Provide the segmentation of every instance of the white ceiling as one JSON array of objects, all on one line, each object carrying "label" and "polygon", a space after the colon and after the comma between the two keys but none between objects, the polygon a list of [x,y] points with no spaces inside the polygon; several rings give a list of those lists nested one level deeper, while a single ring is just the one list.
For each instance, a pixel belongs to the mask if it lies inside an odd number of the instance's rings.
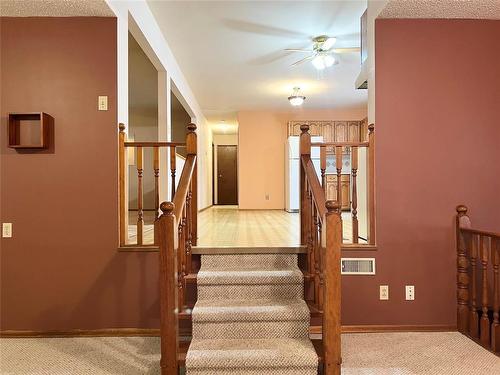
[{"label": "white ceiling", "polygon": [[67,17],[74,16],[90,16],[113,17],[114,14],[104,0],[0,0],[0,16],[20,17],[39,16]]},{"label": "white ceiling", "polygon": [[287,100],[294,85],[299,85],[307,98],[303,108],[359,108],[367,104],[367,91],[354,89],[354,82],[360,70],[360,53],[341,54],[341,63],[325,71],[321,77],[310,62],[294,68],[289,65],[305,56],[300,53],[288,54],[282,49],[310,47],[311,37],[323,34],[338,37],[337,47],[359,46],[360,17],[366,8],[366,1],[281,1],[271,2],[249,1],[245,2],[177,1],[147,1],[208,120],[215,121],[224,119],[230,123],[238,110],[277,109],[289,109],[290,105]]},{"label": "white ceiling", "polygon": [[500,0],[403,0],[391,0],[380,13],[379,18],[418,18],[469,19],[500,19]]}]

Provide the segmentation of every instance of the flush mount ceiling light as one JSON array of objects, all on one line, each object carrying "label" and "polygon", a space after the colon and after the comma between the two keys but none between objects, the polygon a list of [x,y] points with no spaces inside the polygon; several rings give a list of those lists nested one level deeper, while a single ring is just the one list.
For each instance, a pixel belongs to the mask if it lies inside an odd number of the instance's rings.
[{"label": "flush mount ceiling light", "polygon": [[294,106],[298,106],[302,105],[306,97],[301,95],[300,94],[300,89],[299,87],[295,87],[294,86],[292,95],[288,97],[288,99],[291,105]]}]

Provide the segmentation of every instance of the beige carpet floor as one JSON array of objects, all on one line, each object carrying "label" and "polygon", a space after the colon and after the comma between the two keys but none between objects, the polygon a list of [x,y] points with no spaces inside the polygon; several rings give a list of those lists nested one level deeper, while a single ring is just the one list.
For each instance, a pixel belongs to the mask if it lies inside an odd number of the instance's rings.
[{"label": "beige carpet floor", "polygon": [[[441,375],[493,375],[500,374],[500,358],[490,353],[460,334],[453,333],[388,333],[366,334],[343,334],[343,375],[408,375],[412,374]],[[124,338],[77,338],[43,339],[0,339],[0,373],[7,375],[97,375],[159,374],[158,364],[159,356],[159,338],[126,337]]]}]

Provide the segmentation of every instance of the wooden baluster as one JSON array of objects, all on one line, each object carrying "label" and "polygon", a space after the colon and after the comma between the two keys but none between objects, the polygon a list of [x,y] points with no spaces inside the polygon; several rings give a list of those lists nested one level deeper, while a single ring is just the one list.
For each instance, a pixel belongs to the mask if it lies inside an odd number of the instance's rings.
[{"label": "wooden baluster", "polygon": [[154,180],[155,202],[155,220],[158,218],[159,214],[160,195],[159,190],[159,149],[156,145],[153,149],[153,164]]},{"label": "wooden baluster", "polygon": [[482,291],[482,313],[480,321],[480,340],[482,345],[489,348],[490,340],[490,323],[488,315],[488,270],[489,254],[489,250],[491,243],[488,237],[480,236],[480,255],[481,259],[482,281],[481,289]]},{"label": "wooden baluster", "polygon": [[330,200],[326,202],[327,213],[325,217],[325,225],[323,235],[323,245],[325,248],[325,252],[323,268],[325,276],[323,320],[323,338],[324,360],[324,375],[341,375],[341,282],[340,267],[342,236],[341,213],[341,204]]},{"label": "wooden baluster", "polygon": [[179,374],[178,361],[179,345],[177,305],[178,300],[177,295],[177,250],[174,245],[174,237],[177,233],[175,227],[174,205],[170,202],[163,202],[160,207],[163,213],[160,217],[157,223],[159,234],[158,238],[159,250],[159,260],[160,318],[161,354],[160,364],[162,375]]},{"label": "wooden baluster", "polygon": [[491,326],[491,348],[493,352],[500,352],[500,308],[500,280],[499,276],[500,260],[500,238],[492,238],[492,248],[493,270],[493,281],[494,285],[493,290],[494,295],[493,300],[493,322]]},{"label": "wooden baluster", "polygon": [[176,187],[176,147],[174,146],[170,146],[170,161],[171,181],[171,199],[173,200],[175,195]]},{"label": "wooden baluster", "polygon": [[178,260],[178,277],[177,281],[178,293],[178,305],[180,309],[184,307],[184,295],[185,257],[184,222],[183,224],[184,209],[182,209],[178,224],[178,250],[177,254]]},{"label": "wooden baluster", "polygon": [[323,189],[325,192],[326,194],[326,146],[320,146],[320,161],[321,177],[321,181]]},{"label": "wooden baluster", "polygon": [[[198,226],[197,222],[198,214],[198,202],[197,177],[198,161],[196,161],[192,177],[191,184],[191,193],[192,191],[191,200],[191,242],[193,246],[197,246],[197,232]],[[197,126],[192,123],[187,126],[188,132],[186,138],[186,147],[187,155],[197,155],[197,136],[196,132]]]},{"label": "wooden baluster", "polygon": [[320,258],[320,241],[318,238],[318,228],[319,220],[316,207],[314,201],[312,204],[312,210],[313,214],[312,221],[312,233],[313,237],[312,239],[312,243],[314,254],[314,262],[315,260],[314,269],[314,275],[315,297],[315,304],[319,310],[322,303],[322,298],[320,294]]},{"label": "wooden baluster", "polygon": [[138,212],[137,219],[137,245],[143,245],[143,227],[144,223],[143,216],[143,148],[139,146],[136,148],[137,154],[137,173],[138,179],[137,202]]},{"label": "wooden baluster", "polygon": [[469,334],[474,338],[479,338],[478,326],[479,322],[478,320],[477,305],[477,288],[476,261],[478,252],[477,239],[477,235],[471,235],[471,248],[470,254],[471,276],[471,281],[470,285],[471,289],[471,297],[469,313]]},{"label": "wooden baluster", "polygon": [[125,126],[122,122],[119,125],[119,211],[119,226],[120,230],[119,235],[119,242],[120,246],[124,246],[127,242],[128,236],[126,225],[127,220],[126,217],[127,214],[126,209],[126,205],[125,201],[126,197],[126,170],[127,166],[126,157],[126,149],[124,145],[127,137],[125,133]]},{"label": "wooden baluster", "polygon": [[358,158],[358,147],[354,146],[351,149],[352,161],[351,159],[352,167],[352,226],[352,231],[353,243],[359,243],[359,225],[357,215],[357,180]]},{"label": "wooden baluster", "polygon": [[[182,231],[183,235],[182,236],[183,245],[182,264],[182,286],[185,294],[186,291],[186,287],[187,265],[187,255],[188,251],[187,246],[187,239],[188,235],[187,226],[187,220],[186,216],[187,212],[186,206],[184,206],[182,217]],[[185,296],[183,293],[182,303],[180,306],[184,309],[188,308],[187,307]]]},{"label": "wooden baluster", "polygon": [[376,215],[375,196],[375,143],[374,124],[370,124],[368,127],[369,131],[368,140],[369,140],[368,157],[368,192],[367,196],[368,214],[368,243],[375,246],[376,240],[376,224],[375,219]]},{"label": "wooden baluster", "polygon": [[467,256],[467,251],[466,244],[471,242],[466,240],[471,239],[470,235],[466,235],[460,231],[461,225],[470,220],[467,215],[467,207],[460,205],[456,209],[457,213],[456,220],[456,232],[457,254],[457,327],[458,331],[464,334],[468,334],[469,328],[469,277],[468,273],[469,263]]},{"label": "wooden baluster", "polygon": [[324,302],[324,274],[325,276],[324,269],[324,252],[325,250],[322,244],[322,223],[319,217],[318,220],[318,232],[317,234],[318,238],[318,242],[317,246],[318,246],[319,270],[319,296],[318,307],[321,312],[323,310]]},{"label": "wooden baluster", "polygon": [[[301,241],[301,245],[307,245],[307,240],[308,236],[307,232],[308,228],[307,224],[306,205],[306,177],[304,168],[302,164],[302,160],[299,160],[300,178],[300,189],[299,193],[300,201],[299,205],[300,209],[300,221]],[[300,140],[300,152],[301,158],[308,156],[310,157],[311,151],[311,137],[309,133],[309,125],[303,123],[300,127],[301,131]]]},{"label": "wooden baluster", "polygon": [[307,234],[306,242],[308,250],[309,257],[308,266],[308,272],[310,276],[314,277],[315,272],[314,269],[315,262],[314,257],[314,253],[312,245],[312,233],[313,221],[312,214],[313,216],[312,209],[312,202],[311,191],[308,183],[306,182],[307,186],[306,205],[306,223],[307,227],[306,236]]},{"label": "wooden baluster", "polygon": [[188,276],[191,272],[192,258],[191,254],[192,246],[192,217],[191,204],[192,196],[191,183],[186,199],[186,261],[185,263],[186,273]]},{"label": "wooden baluster", "polygon": [[341,178],[343,161],[342,158],[343,157],[342,152],[342,146],[336,146],[335,149],[336,161],[337,183],[337,200],[339,203],[342,210],[342,182]]}]

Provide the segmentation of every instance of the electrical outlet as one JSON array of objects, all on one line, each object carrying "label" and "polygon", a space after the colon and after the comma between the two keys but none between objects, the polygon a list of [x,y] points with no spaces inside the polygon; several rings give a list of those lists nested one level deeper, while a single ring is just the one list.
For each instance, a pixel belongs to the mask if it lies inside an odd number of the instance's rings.
[{"label": "electrical outlet", "polygon": [[5,238],[11,238],[12,236],[12,223],[3,223],[2,226],[2,237]]},{"label": "electrical outlet", "polygon": [[415,287],[412,285],[407,285],[406,287],[405,285],[406,299],[407,300],[414,300],[415,298]]},{"label": "electrical outlet", "polygon": [[267,193],[265,195],[265,200],[268,200],[266,201],[270,200],[270,195],[271,194]]},{"label": "electrical outlet", "polygon": [[389,300],[389,286],[387,285],[380,285],[380,300]]},{"label": "electrical outlet", "polygon": [[108,96],[98,96],[98,110],[101,111],[107,111],[108,109]]}]

